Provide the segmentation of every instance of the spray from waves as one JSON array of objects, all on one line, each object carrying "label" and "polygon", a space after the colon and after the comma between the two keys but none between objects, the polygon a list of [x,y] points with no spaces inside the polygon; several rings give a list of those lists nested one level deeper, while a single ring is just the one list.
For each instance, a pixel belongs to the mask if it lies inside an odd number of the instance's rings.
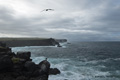
[{"label": "spray from waves", "polygon": [[60,43],[60,44],[62,47],[63,48],[67,48],[67,43]]},{"label": "spray from waves", "polygon": [[[103,61],[99,60],[90,61],[84,60],[86,61],[73,60],[69,58],[65,58],[53,57],[49,57],[48,60],[51,64],[51,67],[54,68],[58,68],[61,72],[61,74],[57,75],[51,75],[49,76],[49,80],[120,80],[116,78],[109,76],[112,74],[107,71],[104,72],[99,70],[99,68],[103,68],[106,66],[100,65],[94,65],[100,62],[105,62],[110,60],[105,59],[107,60],[101,60]],[[39,53],[40,51],[43,52],[48,48],[44,47],[45,48],[43,51],[43,47],[37,46],[33,46],[35,47],[16,47],[12,48],[13,52],[24,51],[29,51],[33,53]],[[46,56],[37,56],[36,58],[36,54],[32,54],[32,57],[31,57],[36,64],[37,62],[37,64],[46,58]],[[54,47],[49,47],[49,48],[48,50],[54,49],[52,48]],[[119,73],[119,71],[116,72]],[[54,48],[56,48],[55,46]]]},{"label": "spray from waves", "polygon": [[[95,67],[86,66],[80,65],[82,66],[76,66],[77,64],[75,63],[81,64],[85,64],[83,65],[87,64],[83,62],[79,62],[73,61],[69,59],[55,58],[48,58],[48,60],[51,64],[51,68],[58,68],[61,72],[61,74],[55,75],[51,75],[49,76],[49,80],[99,80],[103,79],[101,80],[106,80],[106,76],[108,76],[111,74],[108,72],[102,72],[94,68]],[[45,56],[40,56],[42,57],[32,57],[33,61],[38,64],[39,62],[45,59]]]},{"label": "spray from waves", "polygon": [[[39,51],[40,49],[45,48],[58,48],[56,44],[55,46],[31,46],[19,47],[11,47],[13,52],[24,51],[30,51],[34,53]],[[60,44],[62,47],[60,48],[66,48],[66,43],[60,43]],[[36,50],[37,50],[37,51],[36,52]]]}]

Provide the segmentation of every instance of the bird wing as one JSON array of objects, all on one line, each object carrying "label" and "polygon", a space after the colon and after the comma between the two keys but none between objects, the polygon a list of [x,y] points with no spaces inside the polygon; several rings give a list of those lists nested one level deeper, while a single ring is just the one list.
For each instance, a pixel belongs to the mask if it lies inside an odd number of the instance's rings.
[{"label": "bird wing", "polygon": [[54,11],[54,9],[45,9],[40,12],[46,11],[50,11],[48,10]]}]

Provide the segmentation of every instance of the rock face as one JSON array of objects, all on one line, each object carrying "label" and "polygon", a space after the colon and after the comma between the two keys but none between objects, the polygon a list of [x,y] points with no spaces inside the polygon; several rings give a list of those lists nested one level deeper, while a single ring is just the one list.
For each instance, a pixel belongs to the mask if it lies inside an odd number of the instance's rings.
[{"label": "rock face", "polygon": [[56,68],[50,68],[49,73],[51,75],[55,75],[60,74],[60,70]]},{"label": "rock face", "polygon": [[17,52],[17,57],[22,58],[20,59],[25,59],[27,61],[31,61],[30,56],[31,58],[31,53],[29,52]]},{"label": "rock face", "polygon": [[26,67],[27,71],[31,71],[30,72],[35,70],[36,68],[36,64],[35,63],[31,61],[27,61],[25,64],[25,69]]},{"label": "rock face", "polygon": [[4,45],[0,45],[0,80],[48,80],[49,74],[54,74],[52,75],[60,74],[60,71],[56,68],[50,68],[50,63],[46,60],[48,59],[44,60],[38,64],[34,64],[36,63],[32,62],[32,59],[30,59],[31,55],[31,52],[17,52],[17,54],[16,54],[10,50],[12,49],[10,48],[5,46],[5,43]]},{"label": "rock face", "polygon": [[6,44],[2,42],[0,42],[0,52],[11,52],[11,48],[7,47],[6,48]]},{"label": "rock face", "polygon": [[23,46],[53,46],[58,45],[59,42],[52,38],[44,39],[40,39],[39,38],[37,39],[38,38],[34,39],[25,38],[27,39],[21,38],[9,38],[11,39],[7,38],[9,39],[5,38],[7,39],[0,39],[0,41],[4,42],[5,43],[7,44],[4,45],[4,44],[2,44],[2,45],[6,46],[5,45],[9,46],[7,47],[16,47],[20,46],[18,47]]},{"label": "rock face", "polygon": [[8,55],[3,55],[1,56],[0,57],[0,71],[7,71],[12,70],[13,67],[13,63],[11,59]]},{"label": "rock face", "polygon": [[40,70],[39,71],[41,75],[44,74],[46,74],[48,78],[50,68],[50,64],[47,60],[47,57],[45,61],[44,59],[42,62],[40,62],[38,66],[39,66]]}]

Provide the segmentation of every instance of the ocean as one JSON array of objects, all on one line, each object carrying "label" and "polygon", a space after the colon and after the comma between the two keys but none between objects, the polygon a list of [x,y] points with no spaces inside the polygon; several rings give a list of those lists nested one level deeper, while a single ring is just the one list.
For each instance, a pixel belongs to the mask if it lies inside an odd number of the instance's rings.
[{"label": "ocean", "polygon": [[72,42],[68,44],[66,43],[62,44],[63,47],[47,46],[35,46],[17,47],[13,47],[12,50],[13,52],[24,51],[29,51],[32,53],[32,57],[31,57],[36,64],[43,60],[47,57],[49,62],[50,62],[51,66],[51,68],[58,68],[61,72],[61,74],[55,75],[51,75],[49,76],[49,80],[120,80],[120,42]]}]

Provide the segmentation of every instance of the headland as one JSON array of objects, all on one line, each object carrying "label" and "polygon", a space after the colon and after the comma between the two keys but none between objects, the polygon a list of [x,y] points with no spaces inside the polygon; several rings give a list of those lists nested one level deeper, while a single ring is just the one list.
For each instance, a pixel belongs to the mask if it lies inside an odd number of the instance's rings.
[{"label": "headland", "polygon": [[28,46],[53,46],[57,45],[59,48],[60,44],[59,43],[63,42],[67,42],[67,40],[65,39],[61,39],[47,38],[0,38],[0,42],[6,43],[6,46],[11,47],[15,47]]}]

